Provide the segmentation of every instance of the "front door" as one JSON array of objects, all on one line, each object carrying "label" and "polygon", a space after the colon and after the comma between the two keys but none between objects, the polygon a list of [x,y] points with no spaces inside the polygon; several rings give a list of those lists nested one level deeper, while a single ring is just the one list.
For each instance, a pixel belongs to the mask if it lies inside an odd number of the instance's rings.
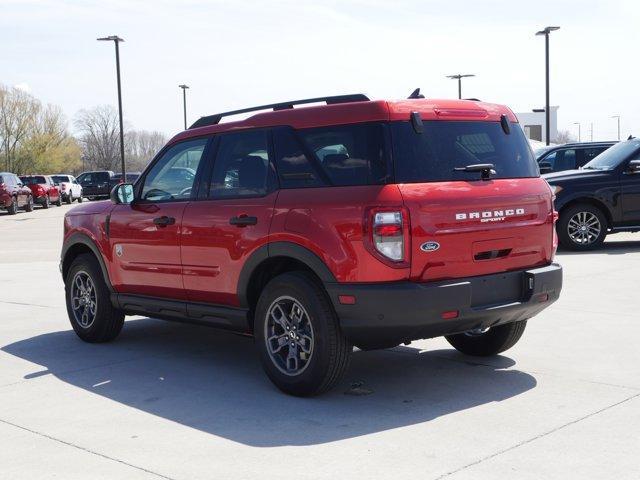
[{"label": "front door", "polygon": [[632,172],[628,170],[627,166],[630,160],[640,160],[640,150],[625,161],[625,167],[620,177],[620,181],[622,189],[622,199],[623,221],[626,225],[640,225],[640,172]]},{"label": "front door", "polygon": [[266,244],[277,193],[274,188],[275,174],[270,161],[267,130],[252,131],[219,135],[211,178],[198,200],[190,203],[185,210],[182,229],[182,250],[183,278],[188,301],[233,306],[238,306],[237,288],[240,272],[248,257],[259,247]]},{"label": "front door", "polygon": [[196,179],[208,139],[197,139],[176,144],[169,148],[157,159],[136,188],[136,200],[131,204],[116,205],[112,210],[109,225],[109,233],[112,261],[111,268],[111,279],[118,292],[123,293],[184,300],[185,296],[181,271],[180,238],[184,210],[195,191]]}]

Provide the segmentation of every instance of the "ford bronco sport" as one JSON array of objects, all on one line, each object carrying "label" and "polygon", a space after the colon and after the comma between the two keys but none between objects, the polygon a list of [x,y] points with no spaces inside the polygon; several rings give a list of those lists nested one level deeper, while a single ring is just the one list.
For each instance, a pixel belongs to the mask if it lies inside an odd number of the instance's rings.
[{"label": "ford bronco sport", "polygon": [[[523,334],[527,320],[557,300],[562,284],[562,268],[553,262],[557,246],[552,191],[542,178],[530,148],[513,112],[504,106],[473,101],[414,99],[398,101],[371,101],[361,94],[273,104],[204,117],[173,138],[148,166],[135,185],[121,183],[111,192],[111,201],[81,205],[65,214],[61,270],[65,282],[67,310],[74,330],[86,342],[105,342],[117,337],[127,314],[214,326],[254,336],[260,359],[269,378],[283,391],[302,396],[316,395],[335,385],[347,367],[354,345],[364,350],[391,347],[417,339],[444,336],[458,350],[469,355],[494,355],[513,346]],[[267,109],[244,120],[219,123],[223,117]]]}]

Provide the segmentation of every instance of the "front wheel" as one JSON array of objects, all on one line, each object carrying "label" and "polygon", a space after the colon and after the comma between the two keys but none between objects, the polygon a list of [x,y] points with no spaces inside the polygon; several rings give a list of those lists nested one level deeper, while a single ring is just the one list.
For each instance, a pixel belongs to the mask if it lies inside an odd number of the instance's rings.
[{"label": "front wheel", "polygon": [[82,193],[78,198],[78,200],[77,198],[78,203],[82,203],[83,202],[83,198]]},{"label": "front wheel", "polygon": [[446,336],[446,340],[455,348],[462,353],[473,356],[489,356],[496,355],[507,350],[515,345],[521,337],[524,332],[527,321],[523,320],[485,329],[478,329],[458,334]]},{"label": "front wheel", "polygon": [[48,209],[50,206],[50,199],[48,195],[47,196],[46,195],[42,204],[42,208],[44,209]]},{"label": "front wheel", "polygon": [[12,198],[12,202],[10,205],[7,209],[8,214],[11,215],[16,215],[18,211],[18,202],[16,197]]},{"label": "front wheel", "polygon": [[117,337],[123,327],[124,319],[124,313],[114,308],[110,300],[110,294],[98,262],[92,254],[82,254],[75,258],[66,276],[65,283],[66,303],[68,315],[73,329],[82,340],[91,343],[100,343],[110,341]]},{"label": "front wheel", "polygon": [[557,227],[558,238],[561,245],[569,249],[579,251],[592,250],[600,247],[603,243],[607,234],[607,221],[605,216],[599,208],[589,204],[577,204],[565,209],[561,211]]},{"label": "front wheel", "polygon": [[313,396],[327,391],[337,383],[347,369],[353,348],[341,331],[335,312],[323,288],[315,278],[304,272],[292,272],[280,275],[269,282],[260,296],[255,314],[254,331],[255,339],[263,367],[270,380],[280,389],[286,393],[298,396]]},{"label": "front wheel", "polygon": [[66,203],[69,204],[71,204],[73,202],[72,193],[69,193],[66,199]]}]

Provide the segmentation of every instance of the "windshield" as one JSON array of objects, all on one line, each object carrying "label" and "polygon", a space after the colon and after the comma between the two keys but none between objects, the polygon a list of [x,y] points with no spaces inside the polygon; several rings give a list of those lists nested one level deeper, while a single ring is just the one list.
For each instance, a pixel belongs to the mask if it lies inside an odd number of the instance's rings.
[{"label": "windshield", "polygon": [[477,164],[493,164],[495,171],[493,178],[518,178],[539,176],[539,170],[523,131],[517,123],[511,123],[510,134],[505,134],[499,122],[461,121],[423,121],[423,133],[417,134],[409,122],[400,122],[392,123],[393,146],[396,183],[408,183],[442,181],[461,181],[480,180],[481,176],[478,172],[455,171],[456,168]]},{"label": "windshield", "polygon": [[605,170],[612,170],[634,153],[638,151],[640,147],[640,140],[635,139],[619,143],[609,148],[589,162],[583,167],[584,169]]},{"label": "windshield", "polygon": [[540,159],[544,154],[553,148],[554,147],[542,147],[534,150],[534,154],[536,158],[536,159]]}]

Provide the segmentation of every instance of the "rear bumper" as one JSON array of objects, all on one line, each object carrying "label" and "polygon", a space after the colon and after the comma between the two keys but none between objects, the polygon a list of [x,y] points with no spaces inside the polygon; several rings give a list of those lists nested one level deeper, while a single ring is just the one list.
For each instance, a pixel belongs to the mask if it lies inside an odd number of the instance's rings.
[{"label": "rear bumper", "polygon": [[[344,333],[354,344],[362,348],[382,348],[417,339],[434,337],[458,333],[477,328],[484,328],[531,318],[557,300],[562,287],[562,267],[556,263],[545,267],[431,283],[400,282],[371,284],[355,284],[333,283],[326,285]],[[350,295],[356,298],[356,304],[348,305],[340,303],[338,295]],[[443,319],[445,311],[452,315],[457,311],[455,318]]]}]

